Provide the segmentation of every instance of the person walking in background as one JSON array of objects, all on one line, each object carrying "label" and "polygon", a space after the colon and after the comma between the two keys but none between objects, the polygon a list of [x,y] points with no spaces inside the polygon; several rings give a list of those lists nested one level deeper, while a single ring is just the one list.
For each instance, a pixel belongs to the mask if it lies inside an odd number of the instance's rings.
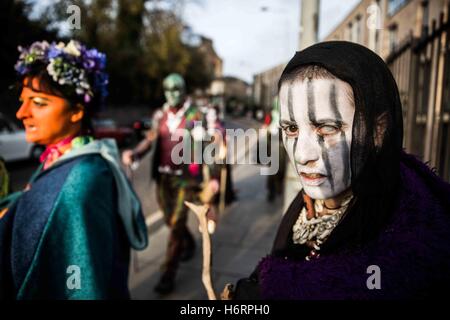
[{"label": "person walking in background", "polygon": [[35,42],[28,48],[20,48],[20,57],[15,67],[19,76],[19,84],[21,88],[20,103],[16,116],[24,125],[28,142],[45,145],[46,149],[41,157],[41,164],[23,191],[13,193],[0,201],[0,299],[129,299],[128,279],[130,248],[143,249],[147,246],[147,232],[139,201],[121,169],[119,152],[113,140],[98,141],[92,138],[90,120],[92,115],[102,104],[107,94],[108,77],[105,71],[106,56],[95,49],[89,49],[79,42],[73,40],[66,43]]},{"label": "person walking in background", "polygon": [[[156,111],[153,117],[153,124],[146,137],[132,150],[125,150],[122,155],[122,160],[125,165],[130,165],[135,161],[141,159],[148,151],[153,150],[152,177],[156,180],[157,201],[164,215],[164,220],[170,231],[165,261],[162,267],[162,275],[154,290],[161,294],[168,294],[174,290],[176,273],[180,262],[188,260],[194,255],[196,245],[193,236],[187,227],[188,209],[184,204],[185,201],[195,202],[200,200],[199,193],[211,195],[202,201],[210,201],[219,188],[218,177],[212,174],[219,171],[202,164],[193,162],[177,164],[172,160],[172,152],[182,138],[194,141],[189,145],[193,146],[192,155],[199,151],[198,148],[203,148],[203,141],[207,133],[221,128],[216,116],[212,115],[213,109],[208,110],[209,115],[202,112],[194,105],[186,94],[186,87],[183,77],[175,72],[164,78],[163,85],[166,101],[161,110]],[[173,139],[178,129],[188,133],[188,137],[180,137]],[[189,151],[184,149],[182,153]]]}]

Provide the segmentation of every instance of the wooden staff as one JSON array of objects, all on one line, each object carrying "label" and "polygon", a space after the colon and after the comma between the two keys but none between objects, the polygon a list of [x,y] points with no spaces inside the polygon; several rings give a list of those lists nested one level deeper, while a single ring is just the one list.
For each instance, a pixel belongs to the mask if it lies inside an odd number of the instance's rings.
[{"label": "wooden staff", "polygon": [[202,232],[203,256],[202,278],[202,282],[206,289],[209,300],[217,300],[217,298],[213,288],[211,276],[211,252],[212,254],[210,236],[208,231],[207,222],[207,217],[206,215],[209,209],[208,205],[199,206],[189,202],[185,201],[186,206],[192,210],[198,218],[199,222]]}]

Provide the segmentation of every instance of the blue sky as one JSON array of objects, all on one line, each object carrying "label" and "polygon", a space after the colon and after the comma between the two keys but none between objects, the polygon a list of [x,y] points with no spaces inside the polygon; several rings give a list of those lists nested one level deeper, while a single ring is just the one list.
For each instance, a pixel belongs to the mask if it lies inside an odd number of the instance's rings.
[{"label": "blue sky", "polygon": [[[213,39],[216,52],[224,59],[224,74],[238,77],[251,83],[254,74],[262,71],[280,63],[288,61],[298,48],[298,36],[300,20],[300,0],[204,0],[187,2],[184,11],[184,19],[192,27],[195,32]],[[319,35],[321,39],[329,33],[350,11],[360,0],[321,0]],[[260,9],[266,7],[265,11]]]}]

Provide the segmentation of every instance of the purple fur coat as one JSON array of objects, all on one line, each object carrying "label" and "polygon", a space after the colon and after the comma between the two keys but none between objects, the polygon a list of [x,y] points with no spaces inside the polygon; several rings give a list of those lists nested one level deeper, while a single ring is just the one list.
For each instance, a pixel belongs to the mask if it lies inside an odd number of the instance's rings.
[{"label": "purple fur coat", "polygon": [[[375,240],[358,249],[342,249],[310,261],[296,261],[280,257],[268,256],[262,259],[257,267],[261,297],[265,299],[299,299],[303,300],[330,299],[402,299],[432,297],[440,297],[450,291],[450,185],[442,181],[424,164],[409,155],[403,154],[401,162],[401,187],[400,198],[394,214],[388,224]],[[368,266],[379,266],[381,289],[369,289],[367,283],[374,271],[368,272]]]}]

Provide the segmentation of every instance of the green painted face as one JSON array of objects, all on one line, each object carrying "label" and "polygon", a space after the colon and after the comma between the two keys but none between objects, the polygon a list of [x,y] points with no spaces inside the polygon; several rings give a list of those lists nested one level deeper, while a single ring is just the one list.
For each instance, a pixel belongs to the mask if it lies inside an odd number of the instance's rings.
[{"label": "green painted face", "polygon": [[164,79],[163,83],[164,91],[167,102],[170,106],[176,106],[180,104],[184,98],[185,94],[185,84],[183,79],[180,74],[172,73]]}]

